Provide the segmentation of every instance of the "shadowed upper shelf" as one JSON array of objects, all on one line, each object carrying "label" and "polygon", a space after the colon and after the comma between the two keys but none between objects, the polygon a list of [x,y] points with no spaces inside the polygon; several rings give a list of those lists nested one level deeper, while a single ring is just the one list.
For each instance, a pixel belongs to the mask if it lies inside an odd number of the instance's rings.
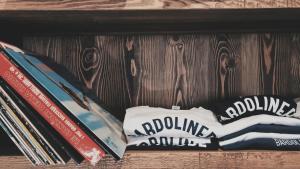
[{"label": "shadowed upper shelf", "polygon": [[31,33],[40,32],[49,32],[133,32],[158,31],[162,32],[179,31],[206,31],[268,31],[272,30],[277,31],[299,31],[300,25],[300,0],[203,0],[196,0],[112,0],[114,1],[104,0],[99,1],[93,0],[85,0],[81,1],[73,0],[45,0],[41,1],[31,0],[0,0],[0,18],[1,32],[14,31]]},{"label": "shadowed upper shelf", "polygon": [[180,31],[193,32],[247,32],[270,31],[294,31],[296,32],[300,30],[300,10],[295,8],[273,8],[271,9],[183,9],[161,10],[56,10],[4,10],[0,11],[0,29],[3,34],[8,32],[13,33],[37,33],[35,32],[43,33],[48,32],[52,33],[59,32],[67,33],[78,32],[154,32],[176,32]]}]

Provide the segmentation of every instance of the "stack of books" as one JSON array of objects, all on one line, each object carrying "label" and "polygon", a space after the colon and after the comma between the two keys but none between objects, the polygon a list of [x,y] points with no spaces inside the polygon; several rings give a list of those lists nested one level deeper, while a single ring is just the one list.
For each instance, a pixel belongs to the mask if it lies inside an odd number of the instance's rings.
[{"label": "stack of books", "polygon": [[97,104],[90,98],[47,66],[38,58],[14,46],[1,42],[0,44],[0,125],[5,132],[25,156],[35,165],[45,165],[66,164],[71,158],[79,164],[84,160],[88,161],[93,165],[99,162],[105,155],[109,153],[117,159],[121,159],[126,149],[126,143],[122,131],[122,123],[101,106]]}]

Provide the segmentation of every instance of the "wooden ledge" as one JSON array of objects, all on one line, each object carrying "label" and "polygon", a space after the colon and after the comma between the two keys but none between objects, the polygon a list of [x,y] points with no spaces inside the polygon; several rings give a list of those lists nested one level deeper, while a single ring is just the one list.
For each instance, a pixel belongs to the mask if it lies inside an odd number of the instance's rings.
[{"label": "wooden ledge", "polygon": [[[79,167],[72,162],[65,166],[45,167],[46,168],[58,168],[56,169],[65,168],[84,168],[82,169],[91,168],[126,168],[130,169],[139,168],[201,168],[209,169],[216,168],[229,168],[254,169],[265,169],[269,168],[272,169],[279,168],[283,169],[286,168],[290,169],[295,168],[299,168],[300,164],[300,151],[228,151],[155,151],[128,151],[122,160],[117,162],[110,156],[109,156],[104,159],[95,167],[93,167],[86,162],[82,163]],[[26,158],[22,156],[4,156],[0,158],[1,168],[9,168],[19,169],[24,168],[35,169]]]},{"label": "wooden ledge", "polygon": [[149,1],[141,0],[115,0],[111,1],[83,0],[79,1],[71,0],[62,0],[58,1],[48,0],[39,1],[33,0],[0,0],[0,9],[13,10],[71,10],[75,9],[80,10],[121,10],[140,9],[144,10],[151,9],[162,9],[166,10],[171,9],[198,9],[231,8],[291,8],[300,7],[300,2],[296,0],[236,0],[207,0],[195,1],[173,0],[147,0]]},{"label": "wooden ledge", "polygon": [[48,0],[39,1],[33,0],[0,0],[0,28],[2,33],[7,35],[7,31],[16,32],[34,33],[51,32],[127,32],[157,32],[184,31],[193,32],[230,31],[299,31],[300,25],[300,1],[290,0],[263,1],[259,0],[224,0],[220,1],[212,0],[191,1],[175,0],[121,0],[107,1],[85,0],[80,1],[70,0],[62,0],[58,1]]},{"label": "wooden ledge", "polygon": [[300,9],[277,8],[275,9],[188,9],[182,10],[178,9],[170,10],[123,10],[119,11],[115,10],[87,10],[89,11],[65,10],[54,11],[20,10],[15,11],[7,10],[0,11],[0,18],[1,32],[9,31],[12,33],[18,32],[29,33],[62,33],[95,32],[99,33],[116,32],[176,32],[180,31],[193,32],[210,32],[214,31],[221,32],[243,32],[274,31],[299,31],[300,25]]}]

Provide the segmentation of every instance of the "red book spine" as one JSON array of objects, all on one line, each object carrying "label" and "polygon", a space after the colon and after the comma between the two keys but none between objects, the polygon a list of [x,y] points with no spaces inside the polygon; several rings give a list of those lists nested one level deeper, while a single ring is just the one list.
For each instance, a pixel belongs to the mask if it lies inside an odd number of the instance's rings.
[{"label": "red book spine", "polygon": [[0,76],[22,97],[48,122],[51,126],[65,138],[67,142],[71,144],[85,159],[91,162],[94,166],[99,160],[105,156],[105,152],[73,121],[50,99],[25,75],[7,58],[4,54],[0,53]]}]

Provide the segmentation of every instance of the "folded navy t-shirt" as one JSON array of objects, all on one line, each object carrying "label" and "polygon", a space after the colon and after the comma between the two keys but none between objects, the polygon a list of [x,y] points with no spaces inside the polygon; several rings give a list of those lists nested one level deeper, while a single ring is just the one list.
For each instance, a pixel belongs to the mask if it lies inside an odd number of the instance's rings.
[{"label": "folded navy t-shirt", "polygon": [[223,141],[235,138],[241,136],[241,135],[253,132],[262,133],[274,133],[283,134],[281,133],[288,134],[299,134],[300,136],[300,126],[289,126],[285,125],[267,124],[256,124],[254,125],[253,125],[231,133],[218,138],[219,141]]},{"label": "folded navy t-shirt", "polygon": [[221,141],[219,142],[220,146],[223,150],[242,150],[252,149],[273,150],[300,150],[300,136],[296,134],[297,135],[289,134],[288,134],[266,133],[247,133],[247,134],[231,139],[225,141]]},{"label": "folded navy t-shirt", "polygon": [[297,105],[296,101],[292,98],[283,97],[277,96],[266,96],[261,95],[257,96],[246,96],[229,99],[224,100],[220,102],[214,103],[207,107],[214,112],[217,118],[220,123],[225,124],[238,120],[242,118],[251,116],[255,115],[264,114],[279,116],[290,117],[295,117],[300,118],[299,112],[297,112]]}]

